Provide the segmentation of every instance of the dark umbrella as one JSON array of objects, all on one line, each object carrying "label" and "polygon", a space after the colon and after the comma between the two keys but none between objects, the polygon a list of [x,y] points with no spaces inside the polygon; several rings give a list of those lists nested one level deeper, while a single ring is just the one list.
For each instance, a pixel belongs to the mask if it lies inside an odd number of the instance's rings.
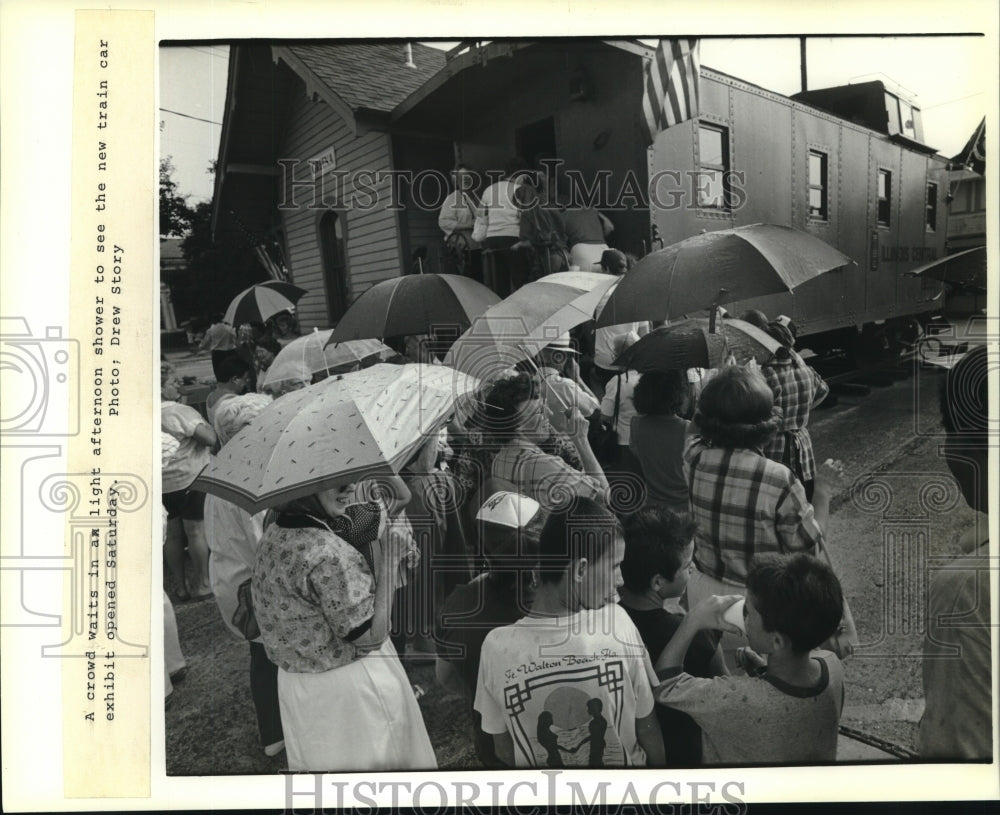
[{"label": "dark umbrella", "polygon": [[290,310],[307,291],[291,284],[279,281],[267,281],[247,288],[233,299],[226,312],[224,321],[235,327],[252,322],[264,323],[272,316],[286,310]]},{"label": "dark umbrella", "polygon": [[987,255],[985,246],[971,249],[941,258],[906,272],[905,276],[918,276],[943,282],[959,290],[965,290],[979,294],[985,294],[987,289]]},{"label": "dark umbrella", "polygon": [[641,259],[616,288],[596,321],[597,327],[647,320],[669,320],[706,310],[716,305],[789,291],[821,273],[853,263],[850,258],[812,235],[789,227],[771,224],[756,224],[747,226],[695,235]]},{"label": "dark umbrella", "polygon": [[765,332],[742,320],[726,319],[717,324],[717,332],[709,332],[709,318],[691,318],[657,328],[632,345],[615,360],[615,367],[642,372],[653,370],[682,370],[693,367],[706,368],[720,367],[731,354],[741,364],[753,359],[762,364],[771,359],[781,345]]},{"label": "dark umbrella", "polygon": [[362,293],[343,316],[330,338],[329,344],[359,339],[426,334],[435,326],[460,326],[466,328],[489,307],[500,301],[499,296],[477,281],[459,275],[441,274],[423,274],[398,277],[378,283]]}]

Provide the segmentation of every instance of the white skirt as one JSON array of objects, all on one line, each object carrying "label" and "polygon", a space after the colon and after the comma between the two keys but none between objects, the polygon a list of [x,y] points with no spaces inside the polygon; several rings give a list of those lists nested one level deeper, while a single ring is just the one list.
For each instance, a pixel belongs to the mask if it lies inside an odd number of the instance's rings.
[{"label": "white skirt", "polygon": [[186,661],[180,647],[175,613],[168,595],[163,591],[164,626],[164,676],[165,696],[169,696],[173,688],[170,675],[186,667]]},{"label": "white skirt", "polygon": [[435,756],[410,682],[388,638],[378,650],[348,665],[320,673],[293,673],[278,669],[279,702],[289,771],[358,771],[429,770],[437,768]]}]

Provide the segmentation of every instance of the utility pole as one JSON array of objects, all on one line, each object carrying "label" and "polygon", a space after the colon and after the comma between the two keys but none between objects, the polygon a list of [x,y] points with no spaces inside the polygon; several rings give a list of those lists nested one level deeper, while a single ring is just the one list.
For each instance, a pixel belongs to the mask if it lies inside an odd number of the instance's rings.
[{"label": "utility pole", "polygon": [[801,85],[801,91],[803,92],[807,91],[807,67],[806,44],[806,36],[800,36],[800,63]]}]

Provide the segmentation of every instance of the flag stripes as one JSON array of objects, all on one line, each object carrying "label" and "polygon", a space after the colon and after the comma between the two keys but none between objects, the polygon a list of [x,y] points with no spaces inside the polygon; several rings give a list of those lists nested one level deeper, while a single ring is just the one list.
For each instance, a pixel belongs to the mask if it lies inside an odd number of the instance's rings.
[{"label": "flag stripes", "polygon": [[697,116],[699,108],[699,79],[700,69],[697,39],[660,40],[656,49],[655,57],[647,66],[645,86],[642,103],[647,142],[651,144],[659,131]]}]

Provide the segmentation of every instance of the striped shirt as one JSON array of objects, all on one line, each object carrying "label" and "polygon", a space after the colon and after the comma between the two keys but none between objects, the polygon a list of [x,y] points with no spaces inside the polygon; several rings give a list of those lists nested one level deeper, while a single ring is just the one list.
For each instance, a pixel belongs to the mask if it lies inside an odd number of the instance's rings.
[{"label": "striped shirt", "polygon": [[687,441],[684,452],[684,471],[689,483],[691,516],[698,526],[695,538],[695,564],[702,573],[736,585],[744,585],[750,562],[755,555],[765,552],[788,553],[802,551],[815,555],[822,540],[822,532],[815,519],[812,505],[806,499],[803,485],[788,468],[765,457],[757,450],[708,447],[699,435],[692,435]]},{"label": "striped shirt", "polygon": [[807,427],[811,406],[825,398],[830,391],[825,381],[792,350],[790,359],[775,359],[760,369],[774,394],[774,404],[783,411],[783,424],[772,440],[763,450],[765,456],[788,466],[803,482],[813,479],[815,471],[815,459],[811,440]]}]

